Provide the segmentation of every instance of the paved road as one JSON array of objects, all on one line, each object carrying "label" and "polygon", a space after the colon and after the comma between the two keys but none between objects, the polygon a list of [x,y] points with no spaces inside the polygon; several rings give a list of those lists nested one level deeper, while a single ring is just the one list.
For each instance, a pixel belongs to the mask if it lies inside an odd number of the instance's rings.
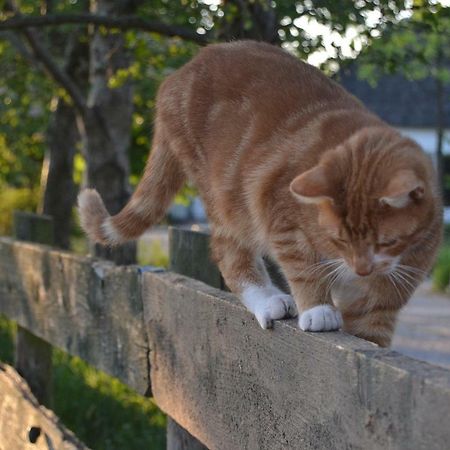
[{"label": "paved road", "polygon": [[450,296],[445,296],[436,294],[431,291],[429,283],[424,283],[417,291],[406,307],[401,312],[393,342],[392,348],[406,355],[445,367],[450,368]]}]

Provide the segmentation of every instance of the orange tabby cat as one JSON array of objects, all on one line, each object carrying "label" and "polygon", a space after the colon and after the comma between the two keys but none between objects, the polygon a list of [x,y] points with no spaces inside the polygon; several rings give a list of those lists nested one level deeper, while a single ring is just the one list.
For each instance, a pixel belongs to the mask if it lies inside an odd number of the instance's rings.
[{"label": "orange tabby cat", "polygon": [[[187,179],[192,180],[201,194],[211,225],[213,254],[230,289],[239,295],[264,329],[271,326],[273,320],[296,315],[298,306],[300,329],[308,331],[344,330],[385,346],[389,345],[398,311],[406,302],[433,262],[441,235],[441,205],[432,166],[428,158],[415,142],[401,135],[368,110],[354,97],[313,67],[298,60],[278,48],[256,42],[235,42],[210,46],[201,50],[194,59],[169,77],[159,89],[153,148],[142,179],[130,201],[118,215],[110,216],[96,190],[84,190],[79,197],[81,223],[91,239],[107,245],[114,245],[139,236],[150,226],[161,219],[174,195]],[[292,297],[282,292],[272,284],[262,262],[262,255],[270,255],[281,267],[290,285]]]}]

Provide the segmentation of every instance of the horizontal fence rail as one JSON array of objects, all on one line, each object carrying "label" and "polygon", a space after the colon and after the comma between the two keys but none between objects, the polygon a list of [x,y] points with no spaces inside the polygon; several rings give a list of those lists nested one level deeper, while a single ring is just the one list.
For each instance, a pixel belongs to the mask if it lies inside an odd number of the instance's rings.
[{"label": "horizontal fence rail", "polygon": [[[298,330],[294,321],[276,321],[273,330],[262,330],[233,294],[219,290],[204,283],[172,272],[156,273],[140,270],[135,266],[123,267],[39,245],[0,238],[0,311],[42,339],[84,359],[96,367],[120,379],[142,394],[149,392],[149,386],[158,405],[180,425],[210,449],[229,450],[254,449],[446,449],[450,440],[450,429],[444,423],[450,415],[450,371],[415,360],[343,333],[306,333]],[[218,284],[217,273],[212,272]]]},{"label": "horizontal fence rail", "polygon": [[57,347],[82,358],[94,366],[119,379],[140,393],[145,393],[149,387],[148,356],[148,345],[144,331],[142,301],[139,278],[136,267],[118,267],[108,261],[100,261],[43,246],[0,238],[0,311],[37,336]]}]

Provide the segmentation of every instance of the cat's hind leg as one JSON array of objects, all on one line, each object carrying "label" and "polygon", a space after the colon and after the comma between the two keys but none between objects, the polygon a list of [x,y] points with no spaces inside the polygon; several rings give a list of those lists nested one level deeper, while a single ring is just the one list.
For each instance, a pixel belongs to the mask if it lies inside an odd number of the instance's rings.
[{"label": "cat's hind leg", "polygon": [[263,329],[271,328],[274,320],[290,317],[295,317],[297,313],[295,303],[292,297],[278,289],[271,281],[264,264],[263,259],[248,248],[231,238],[215,235],[211,244],[213,257],[217,263],[226,283],[230,290],[240,296],[243,303],[249,311],[253,313]]}]

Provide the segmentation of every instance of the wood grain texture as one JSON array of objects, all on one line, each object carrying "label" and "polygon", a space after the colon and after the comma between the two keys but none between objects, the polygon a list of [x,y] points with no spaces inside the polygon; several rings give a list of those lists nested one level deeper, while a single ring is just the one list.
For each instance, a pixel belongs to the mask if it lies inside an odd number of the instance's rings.
[{"label": "wood grain texture", "polygon": [[144,330],[139,275],[136,267],[117,267],[112,263],[79,256],[38,245],[19,242],[6,238],[0,238],[0,311],[23,327],[48,342],[82,358],[99,369],[120,379],[140,393],[145,393],[149,387],[148,370],[148,344]]},{"label": "wood grain texture", "polygon": [[158,405],[177,422],[212,450],[315,449],[445,449],[450,441],[450,429],[442,424],[450,415],[450,371],[419,362],[343,333],[305,333],[298,330],[293,321],[277,321],[273,330],[263,330],[232,294],[223,292],[182,276],[169,274],[145,274],[143,278],[144,309],[151,350],[151,374],[153,393]]},{"label": "wood grain texture", "polygon": [[[40,403],[50,407],[52,404],[52,348],[48,343],[29,332],[27,329],[18,326],[16,335],[15,346],[15,368],[19,373],[28,383],[34,395]],[[50,245],[54,243],[54,223],[52,217],[20,211],[14,211],[14,234],[17,239]]]},{"label": "wood grain texture", "polygon": [[26,383],[12,367],[0,363],[0,450],[10,450],[17,449],[26,450],[37,449],[46,450],[50,449],[67,450],[88,450],[88,447],[78,440],[72,432],[65,428],[53,412],[40,405],[32,394]]},{"label": "wood grain texture", "polygon": [[273,330],[262,330],[234,295],[174,273],[144,273],[141,277],[142,287],[135,267],[124,268],[36,245],[0,238],[0,311],[45,340],[83,358],[95,366],[119,378],[143,394],[148,384],[148,355],[150,351],[152,389],[157,404],[179,424],[211,450],[344,449],[398,449],[407,450],[448,448],[450,429],[445,422],[450,414],[450,371],[419,362],[343,333],[305,333],[298,330],[294,321],[276,321]]}]

